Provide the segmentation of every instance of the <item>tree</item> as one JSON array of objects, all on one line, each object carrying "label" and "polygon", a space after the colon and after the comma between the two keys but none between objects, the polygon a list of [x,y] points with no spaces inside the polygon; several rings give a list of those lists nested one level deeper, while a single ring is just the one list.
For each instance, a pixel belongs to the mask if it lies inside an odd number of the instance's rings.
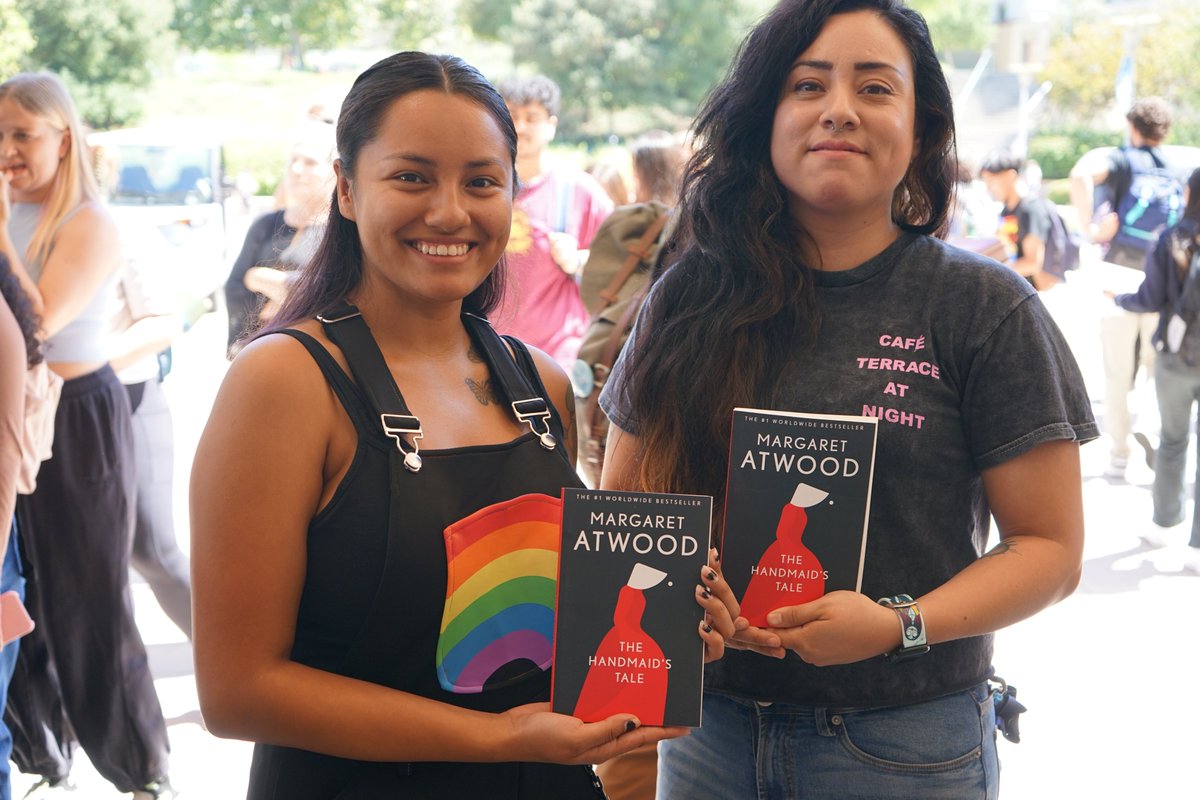
[{"label": "tree", "polygon": [[384,26],[392,29],[393,33],[391,38],[394,45],[402,49],[420,49],[428,39],[452,24],[455,13],[447,0],[435,3],[424,0],[377,0],[378,4],[377,13]]},{"label": "tree", "polygon": [[513,10],[517,0],[462,0],[459,6],[459,16],[476,36],[482,39],[500,41],[504,39],[513,21]]},{"label": "tree", "polygon": [[222,50],[233,50],[261,47],[280,48],[282,62],[298,69],[304,69],[304,52],[310,48],[331,47],[354,38],[359,30],[358,24],[371,10],[364,0],[176,0],[173,27],[190,47],[197,49],[205,47]]},{"label": "tree", "polygon": [[[511,23],[502,26],[497,33],[513,47],[515,61],[552,77],[564,90],[564,115],[569,123],[603,110],[609,112],[632,107],[654,108],[690,116],[705,93],[721,77],[746,26],[747,10],[742,0],[519,0],[511,6]],[[471,4],[476,24],[501,24],[504,0],[476,0]],[[482,32],[492,36],[491,27]]]},{"label": "tree", "polygon": [[[1078,23],[1065,30],[1052,46],[1040,79],[1052,81],[1053,89],[1047,100],[1052,116],[1062,123],[1092,126],[1114,108],[1116,76],[1123,54],[1129,49],[1135,64],[1134,97],[1154,94],[1163,96],[1174,106],[1178,119],[1196,122],[1196,109],[1200,107],[1200,87],[1193,78],[1200,73],[1200,8],[1186,1],[1168,8],[1157,18],[1146,18],[1140,26],[1134,27],[1106,18]],[[1115,109],[1119,116],[1125,110]]]},{"label": "tree", "polygon": [[909,0],[909,5],[924,16],[929,27],[934,44],[944,61],[951,62],[950,53],[958,51],[979,51],[991,41],[992,25],[990,17],[991,0]]},{"label": "tree", "polygon": [[19,11],[15,0],[0,0],[0,80],[19,72],[29,53],[34,47],[34,39],[24,18]]},{"label": "tree", "polygon": [[83,118],[94,127],[103,128],[124,124],[136,118],[141,109],[141,93],[151,82],[153,65],[168,52],[172,42],[168,27],[170,11],[156,0],[107,0],[101,3],[94,0],[18,0],[17,6],[23,15],[36,43],[25,59],[23,69],[44,69],[57,73],[67,86]]}]

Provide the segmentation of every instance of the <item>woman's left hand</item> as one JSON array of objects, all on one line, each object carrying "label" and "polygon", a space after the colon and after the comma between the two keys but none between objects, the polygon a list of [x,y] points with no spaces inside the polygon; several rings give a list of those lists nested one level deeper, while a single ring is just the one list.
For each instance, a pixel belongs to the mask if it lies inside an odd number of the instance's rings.
[{"label": "woman's left hand", "polygon": [[861,593],[849,591],[835,591],[807,603],[776,609],[768,614],[769,630],[778,635],[784,648],[791,650],[806,662],[818,666],[826,666],[853,663],[891,651],[900,644],[900,626],[895,612],[876,603]]},{"label": "woman's left hand", "polygon": [[768,632],[760,632],[758,637],[749,642],[740,641],[739,637],[752,636],[757,629],[752,629],[746,619],[740,616],[740,605],[721,572],[716,550],[710,549],[708,564],[701,570],[700,581],[696,588],[696,600],[706,611],[700,626],[700,634],[705,644],[705,664],[719,659],[724,655],[726,645],[739,649],[752,649],[781,658],[784,652],[778,646],[778,638]]},{"label": "woman's left hand", "polygon": [[719,659],[724,656],[725,642],[736,633],[739,609],[739,605],[728,585],[722,578],[715,549],[710,549],[708,563],[701,571],[695,591],[696,602],[706,611],[700,624],[699,632],[704,644],[704,658],[705,664]]}]

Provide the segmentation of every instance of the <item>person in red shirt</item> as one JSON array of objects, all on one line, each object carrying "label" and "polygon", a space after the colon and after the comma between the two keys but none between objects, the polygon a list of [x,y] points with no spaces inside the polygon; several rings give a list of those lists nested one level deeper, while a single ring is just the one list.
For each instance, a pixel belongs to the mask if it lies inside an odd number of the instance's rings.
[{"label": "person in red shirt", "polygon": [[556,134],[561,91],[551,79],[538,76],[525,79],[512,79],[496,85],[514,121],[518,137],[517,170],[521,188],[514,204],[512,228],[507,250],[508,278],[502,303],[490,317],[498,332],[511,334],[552,356],[568,373],[573,366],[589,317],[580,296],[576,275],[586,260],[588,246],[600,225],[614,209],[610,197],[593,177],[572,165],[555,163],[547,148]]}]

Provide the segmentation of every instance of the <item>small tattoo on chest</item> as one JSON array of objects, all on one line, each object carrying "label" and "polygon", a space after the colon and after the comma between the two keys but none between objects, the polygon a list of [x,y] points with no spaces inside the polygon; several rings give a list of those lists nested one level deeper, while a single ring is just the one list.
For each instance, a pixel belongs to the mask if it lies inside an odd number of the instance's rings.
[{"label": "small tattoo on chest", "polygon": [[466,378],[465,383],[480,404],[486,406],[494,403],[498,404],[500,400],[493,386],[490,378],[484,381],[482,384],[471,378]]}]

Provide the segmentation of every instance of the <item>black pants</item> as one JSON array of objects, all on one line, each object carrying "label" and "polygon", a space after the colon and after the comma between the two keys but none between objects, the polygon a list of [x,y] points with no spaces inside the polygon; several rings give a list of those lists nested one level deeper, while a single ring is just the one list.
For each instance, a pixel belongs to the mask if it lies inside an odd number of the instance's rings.
[{"label": "black pants", "polygon": [[128,580],[135,492],[129,399],[111,369],[106,367],[65,383],[56,416],[53,456],[40,467],[35,494],[19,498],[18,511],[27,583],[27,605],[38,626],[23,641],[4,716],[14,734],[14,760],[23,772],[62,778],[68,773],[76,741],[82,746],[99,773],[120,791],[129,792],[167,774],[168,738],[144,646],[134,620]]}]

